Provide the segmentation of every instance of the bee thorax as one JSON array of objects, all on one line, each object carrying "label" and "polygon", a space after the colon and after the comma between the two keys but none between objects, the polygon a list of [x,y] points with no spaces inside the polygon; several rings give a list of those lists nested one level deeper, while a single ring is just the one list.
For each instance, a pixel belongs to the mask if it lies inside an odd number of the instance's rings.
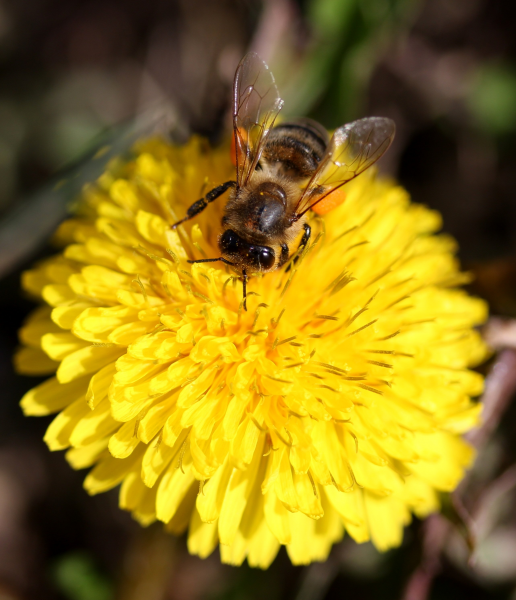
[{"label": "bee thorax", "polygon": [[251,192],[248,202],[248,221],[247,226],[252,230],[258,231],[265,234],[274,234],[284,227],[284,223],[287,200],[285,192],[279,184],[271,181],[264,181]]}]

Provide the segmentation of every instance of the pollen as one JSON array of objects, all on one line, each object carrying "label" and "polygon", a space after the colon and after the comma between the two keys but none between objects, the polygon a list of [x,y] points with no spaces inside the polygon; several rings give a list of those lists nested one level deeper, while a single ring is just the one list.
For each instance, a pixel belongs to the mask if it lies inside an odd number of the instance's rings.
[{"label": "pollen", "polygon": [[42,302],[20,331],[21,348],[15,360],[20,372],[51,377],[27,393],[20,403],[27,416],[56,415],[44,437],[50,450],[64,450],[72,468],[89,470],[83,486],[93,495],[119,486],[119,504],[144,526],[159,520],[173,535],[188,531],[188,551],[205,558],[219,546],[222,562],[267,568],[283,545],[294,565],[324,560],[333,545],[346,534],[359,543],[371,540],[380,551],[399,545],[413,514],[421,518],[439,509],[440,494],[454,489],[473,460],[473,450],[460,436],[478,423],[481,406],[473,399],[481,393],[483,381],[471,368],[483,360],[487,351],[475,327],[486,319],[486,304],[459,289],[467,280],[454,257],[455,241],[440,233],[440,214],[411,202],[405,189],[368,171],[346,186],[345,201],[323,216],[313,214],[309,219],[314,235],[296,262],[266,275],[252,274],[248,284],[247,311],[243,311],[241,275],[222,263],[191,264],[187,261],[216,255],[224,199],[211,204],[198,218],[172,230],[207,185],[217,185],[233,177],[230,146],[214,150],[198,137],[181,147],[157,139],[139,144],[134,160],[108,168],[99,180],[85,189],[74,215],[59,228],[54,239],[63,251],[23,274],[24,289]]}]

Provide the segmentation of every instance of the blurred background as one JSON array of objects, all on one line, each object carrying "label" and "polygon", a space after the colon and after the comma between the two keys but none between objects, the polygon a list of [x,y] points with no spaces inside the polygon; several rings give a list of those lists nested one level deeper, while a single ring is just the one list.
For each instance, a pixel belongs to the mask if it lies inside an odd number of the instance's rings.
[{"label": "blurred background", "polygon": [[[516,387],[516,283],[516,3],[508,0],[37,0],[0,0],[0,483],[0,600],[226,600],[255,599],[330,600],[340,598],[422,600],[456,598],[516,600],[516,409],[511,403]],[[159,525],[143,530],[117,507],[117,491],[90,499],[82,489],[83,472],[72,472],[61,453],[50,454],[41,439],[51,418],[25,419],[18,406],[19,398],[38,381],[13,375],[10,358],[17,343],[16,331],[32,306],[19,289],[20,272],[37,258],[53,251],[44,242],[65,214],[76,188],[51,194],[53,177],[62,169],[84,164],[84,178],[96,177],[85,159],[99,143],[146,131],[136,114],[165,114],[178,139],[198,131],[216,143],[227,132],[230,92],[236,64],[249,48],[259,52],[274,72],[289,115],[311,115],[330,129],[367,114],[389,116],[397,122],[397,138],[380,166],[408,188],[414,200],[440,210],[444,218],[444,229],[459,241],[461,263],[476,275],[471,291],[489,300],[494,316],[485,333],[498,352],[482,370],[489,375],[486,394],[486,425],[472,436],[481,457],[461,489],[445,502],[445,514],[408,527],[402,548],[381,555],[369,544],[358,546],[347,539],[333,550],[326,564],[293,568],[283,550],[268,572],[220,565],[218,554],[204,561],[187,554],[184,540],[163,535]]]}]

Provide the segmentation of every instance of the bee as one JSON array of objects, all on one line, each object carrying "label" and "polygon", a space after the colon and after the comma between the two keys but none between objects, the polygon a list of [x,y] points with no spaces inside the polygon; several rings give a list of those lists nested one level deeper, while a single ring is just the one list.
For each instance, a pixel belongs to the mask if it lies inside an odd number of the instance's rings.
[{"label": "bee", "polygon": [[186,216],[171,227],[175,228],[198,215],[212,202],[229,190],[229,197],[224,209],[218,243],[221,256],[189,261],[193,263],[221,261],[241,272],[243,284],[243,305],[246,310],[247,281],[250,273],[268,273],[281,267],[296,253],[302,250],[310,239],[311,229],[307,221],[308,211],[324,214],[344,201],[345,195],[341,188],[376,162],[387,151],[395,135],[395,123],[388,118],[376,117],[364,118],[342,126],[335,130],[330,140],[327,130],[314,121],[303,119],[276,124],[278,115],[283,105],[273,75],[263,60],[255,53],[249,53],[241,61],[236,70],[233,89],[233,133],[232,156],[236,169],[236,180],[228,181],[214,188],[188,208]]}]

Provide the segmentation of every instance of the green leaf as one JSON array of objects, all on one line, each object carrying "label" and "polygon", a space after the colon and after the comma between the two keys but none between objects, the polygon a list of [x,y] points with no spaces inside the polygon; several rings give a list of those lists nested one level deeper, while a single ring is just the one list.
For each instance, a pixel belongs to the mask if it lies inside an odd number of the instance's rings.
[{"label": "green leaf", "polygon": [[59,559],[54,566],[53,573],[53,578],[57,587],[69,600],[112,600],[113,596],[113,586],[103,575],[99,573],[91,558],[85,553],[79,552],[64,555]]},{"label": "green leaf", "polygon": [[510,67],[503,65],[489,65],[480,69],[475,77],[469,97],[469,108],[479,127],[483,129],[489,134],[498,135],[516,130],[516,72]]}]

